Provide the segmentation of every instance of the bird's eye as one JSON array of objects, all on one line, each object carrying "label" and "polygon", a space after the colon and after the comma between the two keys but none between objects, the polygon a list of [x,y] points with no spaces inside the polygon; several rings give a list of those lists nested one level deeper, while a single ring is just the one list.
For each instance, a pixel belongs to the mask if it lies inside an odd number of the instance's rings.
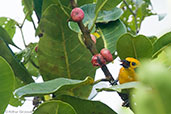
[{"label": "bird's eye", "polygon": [[137,64],[134,62],[132,62],[132,65],[135,66]]}]

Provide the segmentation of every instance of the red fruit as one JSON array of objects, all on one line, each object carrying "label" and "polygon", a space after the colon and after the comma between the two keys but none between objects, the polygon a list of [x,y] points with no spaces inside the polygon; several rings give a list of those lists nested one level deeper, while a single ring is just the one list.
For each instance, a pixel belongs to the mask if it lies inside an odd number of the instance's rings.
[{"label": "red fruit", "polygon": [[35,47],[35,52],[39,51],[38,50],[38,46]]},{"label": "red fruit", "polygon": [[100,51],[101,54],[107,62],[109,62],[113,61],[113,57],[109,50],[104,48]]},{"label": "red fruit", "polygon": [[80,8],[74,8],[71,12],[71,14],[70,14],[73,21],[78,22],[82,21],[84,17],[84,11]]},{"label": "red fruit", "polygon": [[91,38],[96,45],[96,37],[92,34],[90,34]]},{"label": "red fruit", "polygon": [[[102,64],[106,64],[106,62],[102,55],[101,54],[97,54],[93,56],[91,62],[93,65],[94,66],[101,66]],[[100,60],[101,61],[98,61],[98,57]],[[101,62],[100,64],[98,63]]]}]

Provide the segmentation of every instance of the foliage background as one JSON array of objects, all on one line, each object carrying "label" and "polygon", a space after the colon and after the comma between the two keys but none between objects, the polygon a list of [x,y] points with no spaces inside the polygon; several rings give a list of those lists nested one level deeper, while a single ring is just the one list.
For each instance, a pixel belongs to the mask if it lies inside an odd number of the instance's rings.
[{"label": "foliage background", "polygon": [[[140,34],[148,35],[148,36],[152,35],[156,35],[159,36],[168,31],[170,27],[171,23],[171,22],[168,21],[171,19],[169,12],[171,9],[169,11],[169,4],[166,3],[171,1],[167,0],[165,0],[165,2],[160,0],[152,0],[153,6],[155,11],[156,11],[159,13],[168,13],[168,14],[165,18],[165,19],[159,22],[158,23],[157,16],[148,17],[143,23],[142,25],[142,29],[140,30]],[[19,22],[22,22],[24,15],[22,11],[21,2],[22,1],[10,1],[10,5],[8,0],[2,2],[2,0],[0,0],[2,6],[0,7],[2,8],[0,14],[0,16],[10,17],[15,19]],[[26,22],[24,27],[23,30],[25,35],[26,43],[29,44],[29,42],[36,42],[39,40],[34,38],[34,31],[30,31],[32,30],[32,25],[28,22]],[[114,108],[115,104],[111,103],[111,99],[106,99],[111,97],[109,96],[111,95],[105,95],[109,93],[102,92],[104,93],[100,93],[95,99],[99,99],[107,104],[111,106],[111,108]],[[23,48],[20,31],[18,30],[17,30],[14,38],[14,42],[19,46]],[[114,67],[113,66],[115,65],[110,64],[109,67],[112,72],[113,75],[114,73],[116,77],[117,76],[116,73],[117,73],[117,69],[119,69],[119,67],[116,68],[116,71],[113,71]],[[103,78],[102,72],[98,71],[98,76],[99,76],[100,73]],[[7,6],[10,7],[10,10],[5,7],[3,6]],[[150,23],[154,26],[149,26],[149,24]],[[17,49],[13,48],[13,50],[18,51]],[[7,110],[10,109],[11,111],[11,108],[10,106]],[[115,106],[119,106],[119,104],[115,103],[118,104]],[[97,77],[98,79],[102,77],[98,77]],[[15,8],[18,7],[18,9]],[[117,62],[114,63],[117,64]],[[21,108],[22,110],[24,109],[22,108]],[[11,12],[6,12],[9,11]],[[167,5],[167,9],[166,7]],[[29,105],[31,105],[30,103]],[[22,16],[19,16],[20,15]]]}]

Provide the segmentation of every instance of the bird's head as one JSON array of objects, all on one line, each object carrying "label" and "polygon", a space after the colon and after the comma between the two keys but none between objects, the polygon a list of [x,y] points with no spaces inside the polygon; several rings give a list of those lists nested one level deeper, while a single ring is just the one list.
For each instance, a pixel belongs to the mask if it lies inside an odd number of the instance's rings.
[{"label": "bird's head", "polygon": [[125,60],[121,60],[122,64],[121,65],[125,68],[129,68],[133,69],[137,68],[138,65],[139,67],[140,62],[136,59],[131,57],[127,57]]}]

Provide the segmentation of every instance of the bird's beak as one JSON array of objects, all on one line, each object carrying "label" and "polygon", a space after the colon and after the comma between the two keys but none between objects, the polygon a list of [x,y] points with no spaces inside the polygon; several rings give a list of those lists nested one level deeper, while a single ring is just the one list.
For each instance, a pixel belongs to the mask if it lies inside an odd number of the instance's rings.
[{"label": "bird's beak", "polygon": [[130,66],[130,62],[126,60],[121,60],[122,63],[119,65],[121,65],[125,68],[129,68]]}]

